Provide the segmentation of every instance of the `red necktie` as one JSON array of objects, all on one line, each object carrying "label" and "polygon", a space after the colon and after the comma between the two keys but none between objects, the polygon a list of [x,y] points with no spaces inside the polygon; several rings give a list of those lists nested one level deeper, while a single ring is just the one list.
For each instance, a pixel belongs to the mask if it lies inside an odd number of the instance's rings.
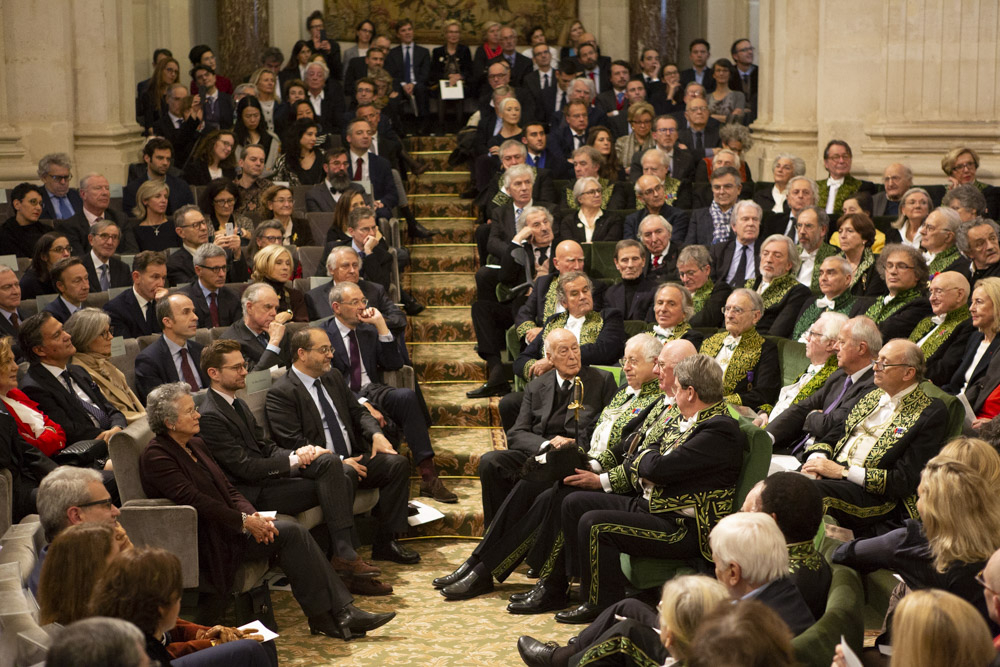
[{"label": "red necktie", "polygon": [[188,350],[185,347],[180,349],[181,361],[181,367],[184,381],[189,385],[192,391],[197,391],[199,388],[198,380],[196,378],[189,362]]},{"label": "red necktie", "polygon": [[355,173],[353,179],[355,181],[361,181],[363,177],[363,158],[359,157],[357,160]]},{"label": "red necktie", "polygon": [[218,304],[217,301],[217,296],[215,292],[209,292],[209,305],[210,315],[213,327],[220,327]]},{"label": "red necktie", "polygon": [[661,261],[661,256],[657,255],[652,258],[652,267],[655,269],[659,267],[660,259]]},{"label": "red necktie", "polygon": [[593,72],[589,72],[588,75],[590,79],[596,83],[595,75]]}]

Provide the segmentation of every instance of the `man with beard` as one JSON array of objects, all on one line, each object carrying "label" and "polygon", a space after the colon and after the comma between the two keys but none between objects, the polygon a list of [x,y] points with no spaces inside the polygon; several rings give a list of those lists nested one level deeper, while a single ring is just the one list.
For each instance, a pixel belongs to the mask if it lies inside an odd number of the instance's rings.
[{"label": "man with beard", "polygon": [[343,192],[352,182],[348,170],[349,162],[346,148],[336,148],[326,153],[323,169],[327,177],[306,193],[306,206],[308,212],[333,212]]},{"label": "man with beard", "polygon": [[239,160],[241,176],[233,181],[239,191],[238,206],[235,210],[236,214],[246,215],[255,213],[259,206],[259,195],[272,185],[272,181],[261,177],[266,165],[266,152],[260,144],[252,144],[244,148]]}]

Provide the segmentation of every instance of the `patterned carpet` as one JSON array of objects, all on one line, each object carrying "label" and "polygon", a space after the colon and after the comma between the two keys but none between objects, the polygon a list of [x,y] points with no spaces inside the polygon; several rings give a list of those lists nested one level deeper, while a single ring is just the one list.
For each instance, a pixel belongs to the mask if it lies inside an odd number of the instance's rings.
[{"label": "patterned carpet", "polygon": [[343,665],[374,666],[489,666],[522,664],[515,648],[517,639],[522,633],[563,644],[579,631],[579,626],[556,624],[552,614],[517,616],[506,613],[507,597],[512,593],[527,590],[533,582],[518,572],[492,593],[472,600],[457,602],[446,601],[431,585],[432,578],[451,572],[475,547],[474,540],[412,540],[407,544],[421,553],[423,560],[417,567],[378,562],[386,581],[394,586],[394,594],[386,597],[358,598],[355,603],[367,611],[397,611],[396,618],[364,639],[348,642],[310,635],[307,623],[290,593],[273,590],[272,599],[281,636],[277,641],[280,663],[289,666]]}]

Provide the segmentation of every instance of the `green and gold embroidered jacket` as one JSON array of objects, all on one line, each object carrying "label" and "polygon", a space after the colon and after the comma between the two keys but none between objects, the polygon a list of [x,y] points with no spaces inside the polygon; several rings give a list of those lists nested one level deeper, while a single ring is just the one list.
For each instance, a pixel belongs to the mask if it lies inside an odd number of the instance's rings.
[{"label": "green and gold embroidered jacket", "polygon": [[[947,314],[943,323],[921,347],[925,360],[930,359],[937,351],[951,336],[959,325],[970,319],[969,307],[963,305]],[[929,316],[920,321],[914,329],[909,338],[911,342],[918,342],[937,326]]]},{"label": "green and gold embroidered jacket", "polygon": [[[780,391],[781,379],[777,347],[773,342],[767,340],[753,328],[742,335],[727,367],[723,380],[725,396],[724,400],[735,405],[746,405],[756,410],[769,412]],[[700,352],[714,358],[722,348],[728,332],[722,331],[706,339],[701,345]]]},{"label": "green and gold embroidered jacket", "polygon": [[641,385],[639,392],[626,410],[618,410],[629,401],[632,396],[629,392],[627,387],[618,391],[612,400],[604,409],[598,419],[594,428],[595,432],[608,419],[613,419],[605,450],[601,453],[602,455],[616,446],[621,440],[623,429],[634,419],[657,400],[662,399],[663,395],[659,388],[659,380],[655,378]]},{"label": "green and gold embroidered jacket", "polygon": [[831,567],[822,554],[817,551],[812,541],[800,542],[786,544],[789,560],[790,575],[816,619],[821,617],[825,611],[832,575]]},{"label": "green and gold embroidered jacket", "polygon": [[[849,174],[845,176],[843,184],[838,189],[835,198],[833,212],[833,217],[839,216],[842,211],[844,202],[861,189],[862,182]],[[825,209],[829,193],[829,186],[826,179],[817,182],[819,195],[817,205]]]},{"label": "green and gold embroidered jacket", "polygon": [[[796,324],[791,339],[798,340],[819,318],[826,311],[828,310],[818,307],[814,301],[803,311]],[[834,300],[834,307],[830,312],[835,312],[848,315],[857,298],[848,290],[846,290]]]},{"label": "green and gold embroidered jacket", "polygon": [[[608,344],[617,349],[617,355],[607,359],[588,358],[594,355],[590,350],[581,349],[583,365],[614,363],[613,359],[617,359],[624,347],[624,323],[618,310],[611,309],[607,311],[609,321],[605,323],[605,315],[596,311],[587,312],[580,332],[579,341],[581,348],[588,345],[593,346],[599,342],[600,335],[607,325],[611,327],[608,332]],[[528,382],[532,379],[531,369],[540,357],[544,339],[553,329],[565,327],[570,314],[565,311],[552,316],[546,323],[541,333],[525,350],[515,363],[515,371]],[[605,351],[598,354],[610,353]]]},{"label": "green and gold embroidered jacket", "polygon": [[[539,297],[543,299],[543,323],[555,313],[558,302],[557,291],[558,273],[545,276],[546,280],[539,278],[536,282],[536,288],[546,284],[545,294]],[[519,338],[523,338],[530,329],[540,326],[534,319],[529,319],[517,324],[516,332]]]},{"label": "green and gold embroidered jacket", "polygon": [[691,326],[689,322],[685,321],[675,325],[672,329],[671,336],[667,337],[662,336],[654,331],[651,324],[649,331],[658,340],[664,343],[680,339],[691,330]]},{"label": "green and gold embroidered jacket", "polygon": [[[674,419],[665,427],[657,448],[648,448],[626,463],[630,484],[642,494],[641,478],[653,484],[649,499],[649,513],[676,522],[679,530],[687,530],[693,520],[702,554],[706,559],[711,560],[708,538],[710,531],[720,519],[733,512],[736,486],[743,464],[745,440],[737,421],[730,415],[727,404],[723,401],[699,411],[694,421],[683,430],[682,419]],[[679,513],[691,509],[695,515],[693,519]]]},{"label": "green and gold embroidered jacket", "polygon": [[852,279],[849,290],[856,295],[863,295],[869,287],[873,273],[871,269],[875,265],[876,259],[870,247],[866,247],[863,251],[858,266],[855,270]]},{"label": "green and gold embroidered jacket", "polygon": [[920,290],[915,287],[910,289],[900,292],[886,303],[882,297],[878,297],[865,313],[866,316],[873,320],[876,324],[880,324],[896,313],[903,309],[906,305],[922,296]]},{"label": "green and gold embroidered jacket", "polygon": [[[503,171],[497,175],[497,191],[490,203],[499,208],[511,201],[511,196],[502,190],[503,184]],[[537,174],[536,167],[528,165],[533,174],[533,184]]]},{"label": "green and gold embroidered jacket", "polygon": [[[812,273],[811,281],[809,286],[813,294],[819,296],[822,294],[818,281],[820,273],[820,269],[823,261],[827,258],[836,255],[840,253],[840,249],[824,241],[817,251]],[[798,246],[800,250],[801,252],[801,246]]]},{"label": "green and gold embroidered jacket", "polygon": [[[918,385],[912,392],[902,398],[888,425],[884,429],[864,460],[865,478],[863,487],[865,491],[892,501],[904,501],[915,506],[914,496],[921,471],[928,460],[938,452],[948,436],[948,412],[943,402],[927,395]],[[883,391],[877,388],[861,397],[848,413],[842,438],[834,445],[818,442],[806,448],[808,453],[821,452],[831,459],[843,463],[847,461],[852,434],[877,407]],[[854,483],[844,480],[845,484]]]},{"label": "green and gold embroidered jacket", "polygon": [[630,456],[634,458],[640,452],[648,448],[657,448],[664,431],[668,425],[679,420],[681,415],[674,404],[668,405],[663,394],[659,393],[647,408],[645,415],[640,415],[642,419],[641,425],[628,435],[639,434],[640,441],[629,454],[628,443],[632,439],[620,437],[613,447],[609,447],[596,458],[602,469],[608,473],[612,492],[622,495],[633,495],[636,489],[632,485],[625,465]]},{"label": "green and gold embroidered jacket", "polygon": [[937,254],[928,266],[928,269],[931,276],[937,273],[944,271],[962,256],[956,246],[953,245],[946,250]]},{"label": "green and gold embroidered jacket", "polygon": [[811,380],[801,387],[795,398],[793,399],[792,404],[795,404],[809,397],[824,384],[829,377],[838,369],[838,360],[836,354],[832,354],[824,365]]},{"label": "green and gold embroidered jacket", "polygon": [[695,314],[701,312],[708,300],[714,288],[714,282],[709,278],[702,287],[697,290],[692,296],[694,310]]}]

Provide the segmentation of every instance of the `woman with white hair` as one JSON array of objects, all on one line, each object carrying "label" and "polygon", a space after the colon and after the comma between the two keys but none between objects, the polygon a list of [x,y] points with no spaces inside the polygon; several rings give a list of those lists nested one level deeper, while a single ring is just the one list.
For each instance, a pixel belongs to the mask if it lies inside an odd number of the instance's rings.
[{"label": "woman with white hair", "polygon": [[763,210],[779,214],[785,212],[785,204],[787,196],[787,188],[790,181],[793,177],[805,175],[806,167],[804,159],[789,153],[782,153],[775,157],[772,163],[772,171],[773,183],[758,182],[752,199],[759,204]]},{"label": "woman with white hair", "polygon": [[499,155],[500,147],[505,141],[512,139],[518,141],[523,137],[522,116],[521,104],[516,97],[510,96],[500,101],[497,110],[497,115],[501,122],[500,130],[487,142],[487,149],[490,155]]},{"label": "woman with white hair", "polygon": [[615,242],[622,240],[623,230],[623,220],[617,216],[606,212],[603,202],[603,191],[600,181],[596,178],[587,176],[577,179],[573,187],[573,196],[579,206],[579,210],[569,212],[560,222],[556,232],[557,243],[566,240],[574,240],[581,244],[604,241]]}]

